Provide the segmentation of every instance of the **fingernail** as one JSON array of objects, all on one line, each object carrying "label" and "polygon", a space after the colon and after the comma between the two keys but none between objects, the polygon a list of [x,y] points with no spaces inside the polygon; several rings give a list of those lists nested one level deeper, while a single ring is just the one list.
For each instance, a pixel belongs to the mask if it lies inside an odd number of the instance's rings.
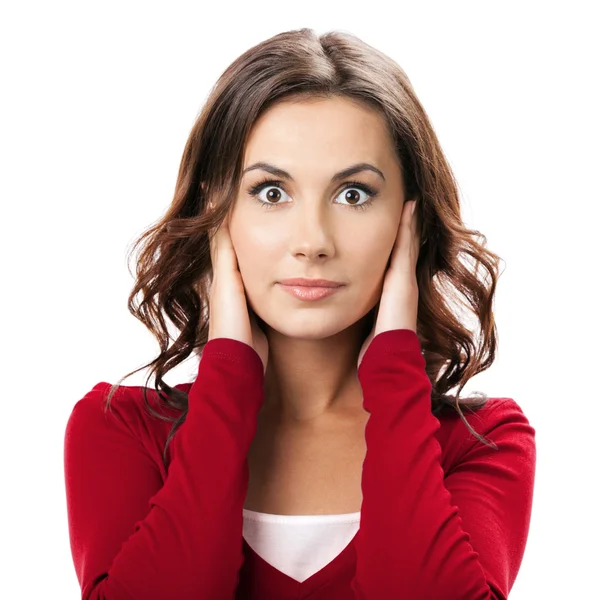
[{"label": "fingernail", "polygon": [[414,212],[416,207],[416,201],[412,201],[411,211],[411,215],[415,213]]}]

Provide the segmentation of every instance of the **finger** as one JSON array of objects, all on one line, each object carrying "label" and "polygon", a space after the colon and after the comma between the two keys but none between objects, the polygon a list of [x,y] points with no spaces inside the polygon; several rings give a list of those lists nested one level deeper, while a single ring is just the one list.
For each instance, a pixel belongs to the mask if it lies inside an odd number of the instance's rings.
[{"label": "finger", "polygon": [[412,200],[404,203],[403,207],[397,235],[391,255],[390,262],[390,270],[412,269],[410,257],[415,253],[415,245],[416,229],[414,223],[414,213],[411,215],[411,208],[414,203]]},{"label": "finger", "polygon": [[406,202],[403,208],[405,212],[403,212],[401,229],[404,229],[400,236],[402,239],[401,243],[405,252],[408,252],[412,247],[419,248],[418,229],[417,224],[418,218],[416,206],[416,200],[411,200]]},{"label": "finger", "polygon": [[217,250],[220,254],[226,268],[238,270],[237,258],[230,235],[228,214],[226,215],[217,232]]},{"label": "finger", "polygon": [[399,250],[406,250],[411,236],[412,217],[410,210],[412,203],[411,201],[406,201],[403,206],[400,220],[393,250],[393,255],[398,253]]},{"label": "finger", "polygon": [[[222,230],[225,223],[225,219],[224,221],[214,227],[208,230],[208,234],[210,242],[210,246],[211,258],[213,266],[216,264],[218,259],[217,254],[218,250],[222,247],[223,241]],[[209,205],[212,209],[212,202],[209,202]]]},{"label": "finger", "polygon": [[219,226],[213,240],[214,253],[213,266],[213,281],[225,286],[226,293],[238,293],[240,290],[240,279],[238,260],[231,239],[229,229],[229,220],[227,216]]},{"label": "finger", "polygon": [[414,212],[412,216],[412,237],[414,244],[415,252],[418,257],[418,255],[421,247],[420,226],[418,211],[418,206],[415,200],[415,207]]}]

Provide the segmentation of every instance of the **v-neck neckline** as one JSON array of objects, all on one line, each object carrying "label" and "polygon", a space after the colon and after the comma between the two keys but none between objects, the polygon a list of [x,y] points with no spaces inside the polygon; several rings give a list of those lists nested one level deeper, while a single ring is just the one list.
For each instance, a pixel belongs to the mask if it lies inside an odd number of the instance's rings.
[{"label": "v-neck neckline", "polygon": [[344,571],[353,569],[355,555],[354,543],[361,529],[359,529],[344,549],[327,564],[303,581],[298,581],[270,564],[249,545],[246,539],[242,535],[245,560],[243,570],[248,570],[247,574],[251,580],[251,587],[259,590],[263,593],[290,593],[291,597],[298,598],[310,595],[327,583],[338,578]]}]

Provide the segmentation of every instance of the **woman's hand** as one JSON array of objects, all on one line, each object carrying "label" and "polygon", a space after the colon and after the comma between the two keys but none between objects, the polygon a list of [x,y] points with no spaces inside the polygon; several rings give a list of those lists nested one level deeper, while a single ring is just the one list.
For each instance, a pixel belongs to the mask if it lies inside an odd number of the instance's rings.
[{"label": "woman's hand", "polygon": [[268,341],[263,331],[259,328],[253,311],[248,305],[246,295],[229,231],[229,213],[214,234],[212,230],[209,234],[213,276],[209,301],[209,328],[208,341],[218,338],[228,338],[238,340],[251,346],[258,354],[263,364],[263,373],[266,372],[268,357]]},{"label": "woman's hand", "polygon": [[400,329],[410,329],[416,333],[417,325],[418,299],[418,287],[416,275],[416,265],[420,248],[420,242],[417,232],[417,215],[416,210],[411,213],[411,209],[416,205],[416,200],[405,201],[399,225],[398,234],[392,251],[390,265],[385,275],[381,298],[377,307],[374,327],[363,344],[358,359],[358,367],[361,364],[363,357],[373,338],[380,333],[391,330]]}]

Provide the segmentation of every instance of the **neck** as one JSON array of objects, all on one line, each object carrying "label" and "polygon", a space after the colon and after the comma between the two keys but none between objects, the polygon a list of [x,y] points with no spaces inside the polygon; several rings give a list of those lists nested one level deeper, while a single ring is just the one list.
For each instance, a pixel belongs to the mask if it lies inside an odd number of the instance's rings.
[{"label": "neck", "polygon": [[265,375],[264,400],[261,410],[261,415],[282,424],[310,424],[336,413],[362,412],[362,391],[357,376],[357,364],[358,354],[372,324],[372,315],[369,313],[359,321],[341,332],[327,338],[307,340],[285,336],[262,323],[269,345],[269,359]]}]

